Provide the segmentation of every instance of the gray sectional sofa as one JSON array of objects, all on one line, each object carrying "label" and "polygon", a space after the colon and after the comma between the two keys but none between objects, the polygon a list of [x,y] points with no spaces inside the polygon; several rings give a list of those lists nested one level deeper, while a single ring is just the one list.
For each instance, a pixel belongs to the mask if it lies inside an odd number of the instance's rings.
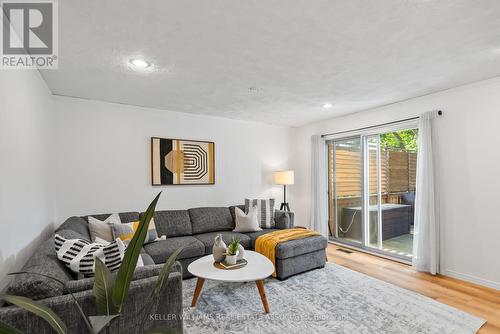
[{"label": "gray sectional sofa", "polygon": [[[253,249],[258,236],[279,229],[286,229],[294,226],[294,214],[290,212],[275,211],[276,228],[250,233],[237,233],[231,231],[235,228],[234,217],[235,206],[223,207],[195,208],[186,210],[155,211],[154,218],[158,236],[166,235],[166,239],[144,245],[142,256],[145,266],[136,269],[129,296],[125,304],[125,315],[116,322],[110,332],[133,333],[139,317],[143,301],[155,284],[159,271],[166,260],[177,248],[184,247],[178,258],[178,263],[170,277],[167,287],[163,290],[156,313],[160,315],[175,315],[169,317],[163,316],[147,323],[148,328],[169,326],[182,333],[182,278],[192,277],[186,267],[193,261],[212,252],[215,236],[220,232],[226,244],[234,237],[238,237],[242,245],[247,249]],[[67,291],[73,291],[87,314],[95,314],[92,289],[93,278],[77,279],[56,257],[53,237],[45,242],[26,264],[22,270],[53,276],[63,282],[64,286],[40,276],[28,275],[20,275],[8,286],[7,293],[30,297],[50,306],[67,324],[71,333],[86,333],[84,325]],[[324,266],[325,262],[327,240],[319,235],[305,239],[294,240],[278,245],[276,251],[276,267],[279,280],[301,272]],[[0,307],[0,319],[21,329],[28,333],[53,333],[44,321],[14,306]],[[88,216],[69,218],[55,231],[66,238],[81,238],[90,240],[88,225]],[[135,212],[120,213],[121,222],[137,221],[143,213]],[[106,219],[110,214],[91,215],[100,220]]]},{"label": "gray sectional sofa", "polygon": [[[239,238],[242,245],[245,249],[253,249],[256,238],[260,235],[279,229],[291,228],[294,224],[294,214],[277,210],[275,214],[276,228],[250,233],[243,233],[231,232],[235,228],[234,215],[235,206],[230,207],[218,207],[196,208],[184,210],[155,211],[154,219],[158,235],[166,235],[167,239],[144,245],[145,252],[150,255],[155,264],[163,263],[174,250],[182,246],[185,247],[177,259],[183,268],[182,273],[184,279],[192,276],[187,270],[187,266],[196,259],[212,253],[212,248],[216,235],[221,233],[224,241],[228,243],[235,237]],[[245,206],[239,206],[243,211]]]}]

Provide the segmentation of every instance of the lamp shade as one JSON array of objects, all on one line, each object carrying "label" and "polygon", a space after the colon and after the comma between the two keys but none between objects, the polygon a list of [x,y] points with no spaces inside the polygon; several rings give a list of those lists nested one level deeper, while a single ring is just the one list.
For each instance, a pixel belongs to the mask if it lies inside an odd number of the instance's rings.
[{"label": "lamp shade", "polygon": [[274,179],[276,184],[285,185],[293,185],[294,183],[294,171],[292,170],[289,170],[285,171],[278,171],[274,172]]}]

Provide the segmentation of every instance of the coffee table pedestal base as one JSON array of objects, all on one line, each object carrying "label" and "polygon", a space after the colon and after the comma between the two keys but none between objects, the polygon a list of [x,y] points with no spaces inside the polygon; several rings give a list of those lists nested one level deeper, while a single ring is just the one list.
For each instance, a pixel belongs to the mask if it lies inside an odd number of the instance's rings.
[{"label": "coffee table pedestal base", "polygon": [[[265,291],[264,285],[264,281],[262,280],[257,280],[259,281],[255,281],[261,298],[265,313],[269,313],[270,312]],[[205,279],[203,278],[198,277],[193,297],[191,307],[195,307],[205,281]]]}]

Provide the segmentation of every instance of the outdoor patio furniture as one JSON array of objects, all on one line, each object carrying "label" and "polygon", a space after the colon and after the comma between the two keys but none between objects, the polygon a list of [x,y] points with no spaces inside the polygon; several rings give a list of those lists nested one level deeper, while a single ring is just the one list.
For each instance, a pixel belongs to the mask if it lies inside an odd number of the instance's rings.
[{"label": "outdoor patio furniture", "polygon": [[404,204],[412,206],[411,207],[409,211],[409,215],[410,225],[414,225],[414,212],[415,196],[415,192],[411,191],[413,192],[408,192],[404,193],[401,197],[401,204]]},{"label": "outdoor patio furniture", "polygon": [[[410,214],[411,205],[401,204],[393,204],[387,203],[381,205],[382,217],[382,240],[385,240],[410,233]],[[361,228],[362,208],[358,206],[359,207],[346,207],[342,209],[342,226],[345,230],[352,222],[351,226],[342,237],[357,240],[361,240],[362,233]],[[377,230],[377,216],[378,206],[374,205],[370,207],[370,232],[371,238],[370,242],[376,242]]]}]

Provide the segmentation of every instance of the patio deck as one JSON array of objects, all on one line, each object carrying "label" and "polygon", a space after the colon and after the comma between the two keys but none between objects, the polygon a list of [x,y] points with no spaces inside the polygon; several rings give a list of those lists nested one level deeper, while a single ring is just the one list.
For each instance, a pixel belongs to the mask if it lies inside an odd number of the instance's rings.
[{"label": "patio deck", "polygon": [[[409,259],[411,259],[413,255],[413,227],[408,235],[406,234],[396,237],[382,241],[382,250],[389,253],[407,257]],[[373,247],[377,247],[376,243]]]}]

